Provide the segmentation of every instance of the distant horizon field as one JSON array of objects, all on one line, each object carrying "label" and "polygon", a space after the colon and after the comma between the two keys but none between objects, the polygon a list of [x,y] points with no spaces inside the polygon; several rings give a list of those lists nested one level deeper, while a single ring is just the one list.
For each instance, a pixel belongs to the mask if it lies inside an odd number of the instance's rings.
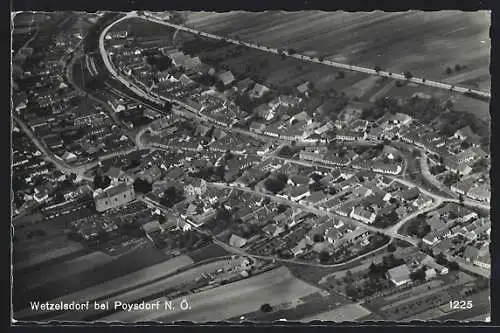
[{"label": "distant horizon field", "polygon": [[[415,76],[442,81],[473,88],[490,89],[489,63],[491,42],[489,36],[490,19],[488,11],[467,12],[457,11],[444,11],[430,12],[414,11],[387,13],[381,11],[348,13],[344,12],[304,11],[295,12],[269,11],[258,13],[233,11],[224,13],[206,12],[186,12],[186,25],[208,32],[236,37],[280,48],[294,48],[298,53],[313,54],[342,62],[371,67],[378,66],[389,71],[397,73],[411,71]],[[454,68],[456,64],[467,67],[449,74],[445,72],[448,66]]]}]

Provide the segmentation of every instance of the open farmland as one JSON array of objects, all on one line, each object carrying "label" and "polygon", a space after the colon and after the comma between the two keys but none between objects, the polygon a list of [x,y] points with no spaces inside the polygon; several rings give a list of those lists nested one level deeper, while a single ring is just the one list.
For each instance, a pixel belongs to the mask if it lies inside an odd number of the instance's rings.
[{"label": "open farmland", "polygon": [[[112,296],[99,297],[99,302],[108,302],[112,304],[117,301],[132,303],[141,300],[155,298],[154,295],[162,294],[168,289],[177,287],[188,281],[192,281],[199,277],[204,273],[211,273],[221,266],[222,261],[217,261],[195,267],[174,275],[169,274],[177,269],[185,267],[188,262],[185,256],[180,256],[169,261],[170,266],[164,267],[164,275],[169,275],[167,278],[158,278],[149,282],[145,282],[137,284],[113,293],[107,293]],[[69,311],[50,319],[57,320],[79,320],[101,318],[106,314],[101,310],[91,309],[88,311],[73,312]],[[237,259],[232,261],[236,263]],[[88,297],[86,299],[92,299]]]},{"label": "open farmland", "polygon": [[[262,304],[268,303],[274,306],[315,293],[318,289],[293,277],[288,269],[282,267],[249,278],[202,292],[187,297],[190,308],[184,311],[179,308],[180,299],[172,301],[174,309],[148,312],[141,311],[121,312],[102,319],[109,321],[121,321],[126,322],[155,320],[163,322],[170,322],[183,320],[196,322],[217,321],[223,320],[258,310]],[[165,299],[161,298],[162,305]]]},{"label": "open farmland", "polygon": [[91,252],[91,253],[83,255],[79,257],[65,261],[60,261],[48,267],[42,266],[42,268],[25,276],[21,277],[15,282],[22,286],[30,286],[30,288],[35,288],[51,281],[65,278],[66,276],[75,274],[109,263],[115,259],[115,258],[101,252]]},{"label": "open farmland", "polygon": [[[312,11],[292,12],[269,11],[260,13],[238,12],[221,13],[201,12],[188,12],[186,25],[208,32],[235,37],[279,48],[292,48],[301,53],[320,56],[336,61],[371,67],[377,66],[395,73],[410,71],[416,76],[445,81],[449,80],[454,84],[459,84],[473,88],[478,87],[488,90],[490,86],[488,69],[490,48],[489,29],[490,23],[489,12],[484,11],[472,12],[450,11],[428,12],[411,11],[396,13],[387,13],[378,11],[353,13]],[[445,71],[447,66],[454,66],[458,64],[467,67],[447,75]]]},{"label": "open farmland", "polygon": [[[289,57],[283,58],[274,54],[263,51],[201,37],[194,39],[190,38],[183,42],[181,49],[194,56],[199,56],[202,61],[206,63],[229,69],[238,77],[243,78],[249,76],[256,81],[274,89],[293,88],[307,81],[311,82],[317,91],[328,91],[332,89],[345,92],[351,97],[362,97],[377,84],[377,80],[372,80],[372,76],[358,72],[344,71],[328,66],[304,61]],[[337,77],[341,71],[344,77]],[[178,41],[182,38],[178,37]]]},{"label": "open farmland", "polygon": [[[169,261],[171,257],[159,250],[150,247],[138,249],[123,255],[110,262],[95,267],[91,267],[85,270],[75,274],[65,276],[56,280],[52,280],[48,282],[33,288],[17,288],[20,290],[14,290],[14,310],[20,310],[25,309],[31,300],[48,301],[48,300],[66,296],[70,300],[76,300],[86,298],[89,292],[79,292],[85,289],[96,286],[97,290],[105,294],[115,288],[120,288],[116,281],[112,280],[120,277],[124,279],[121,283],[138,283],[139,279],[151,279],[155,276],[163,276],[166,271],[165,265],[177,269],[181,267],[184,260],[186,265],[192,262],[191,258],[182,256],[174,259],[174,265]],[[135,274],[135,277],[131,279],[128,274]],[[175,263],[175,260],[181,260],[181,262]]]},{"label": "open farmland", "polygon": [[[173,272],[192,263],[192,260],[186,256],[179,256],[155,265],[141,269],[137,271],[117,277],[113,279],[109,279],[103,282],[65,295],[51,301],[52,302],[58,302],[62,301],[69,302],[74,301],[83,302],[89,300],[94,300],[124,289],[139,285],[139,284],[148,282]],[[30,309],[26,309],[16,314],[16,317],[20,318],[33,316],[34,313]],[[44,314],[39,311],[35,315],[40,315]]]}]

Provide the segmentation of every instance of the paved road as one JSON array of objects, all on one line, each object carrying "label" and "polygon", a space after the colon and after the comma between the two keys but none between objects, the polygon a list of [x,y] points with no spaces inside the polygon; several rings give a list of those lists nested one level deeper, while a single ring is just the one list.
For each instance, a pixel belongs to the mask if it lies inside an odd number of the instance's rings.
[{"label": "paved road", "polygon": [[45,159],[54,164],[58,170],[66,174],[75,173],[78,177],[89,180],[88,177],[84,176],[85,171],[94,167],[97,165],[97,162],[93,162],[76,166],[71,166],[66,163],[62,160],[54,155],[52,151],[47,147],[38,139],[27,125],[19,118],[13,114],[12,116],[14,121],[17,123],[20,128],[30,139],[35,145],[44,155]]},{"label": "paved road", "polygon": [[290,206],[299,208],[304,211],[310,212],[319,216],[328,216],[332,218],[345,220],[357,226],[375,233],[381,233],[393,238],[397,238],[407,242],[417,247],[418,242],[416,239],[399,234],[390,229],[380,229],[353,219],[349,217],[345,217],[335,213],[326,211],[307,205],[301,204],[291,200],[263,192],[250,189],[245,187],[231,186],[221,183],[209,183],[209,185],[218,188],[234,188],[244,192],[270,198],[273,201]]},{"label": "paved road", "polygon": [[146,13],[140,15],[136,12],[132,12],[123,18],[124,19],[135,17],[139,17],[145,20],[188,32],[216,40],[223,40],[227,42],[248,47],[275,54],[280,54],[302,60],[334,67],[363,73],[373,75],[407,81],[418,84],[445,89],[461,93],[473,93],[482,97],[491,98],[491,93],[478,90],[475,90],[440,82],[414,77],[407,79],[404,74],[392,73],[384,71],[380,71],[370,68],[345,64],[329,60],[320,60],[315,57],[295,53],[291,54],[286,50],[282,50],[252,43],[224,37],[209,33],[204,32],[191,28],[155,18],[152,14]]},{"label": "paved road", "polygon": [[[200,116],[198,110],[180,101],[169,100],[164,97],[152,97],[134,84],[126,80],[118,74],[114,68],[104,47],[104,38],[109,30],[117,23],[133,17],[138,17],[137,12],[131,12],[122,18],[114,22],[103,30],[99,39],[99,47],[101,55],[108,71],[118,80],[135,93],[142,97],[160,104],[162,100],[171,102],[175,102],[196,115]],[[268,52],[279,53],[279,50],[256,45],[229,39],[214,35],[201,32],[185,27],[166,22],[149,17],[141,16],[141,18],[169,26],[178,29],[202,35],[206,37],[217,39],[224,39],[230,42],[260,49]],[[443,197],[430,192],[418,185],[408,180],[392,176],[389,177],[402,184],[409,187],[418,187],[422,193],[429,196],[437,203],[447,202],[460,203],[458,199],[452,199]],[[337,63],[329,61],[324,61],[323,63],[333,66],[384,76],[390,76],[393,78],[406,80],[405,75],[395,74],[389,75],[389,73],[381,71],[376,72],[375,70]],[[457,87],[433,81],[422,81],[422,79],[412,78],[409,81],[452,90],[463,93],[471,90],[465,88]],[[396,231],[411,218],[407,218],[398,222],[397,227],[388,229],[383,232],[395,238],[403,239],[411,244],[416,245],[416,240],[399,234]],[[463,200],[463,205],[489,210],[489,205],[468,199]],[[285,52],[285,55],[315,62],[320,62],[316,58],[295,54],[290,55]],[[430,209],[437,206],[435,204],[427,208],[414,212],[415,216]],[[486,97],[490,97],[489,93],[478,91],[473,92],[477,94]],[[362,226],[368,229],[372,228],[376,232],[382,232],[381,229],[379,229],[362,224]],[[237,129],[231,129],[244,134],[248,135],[248,131]],[[322,214],[324,211],[313,208],[318,213]],[[295,163],[305,163],[302,161],[294,160]],[[359,221],[353,220],[353,223],[360,224]],[[209,118],[203,115],[201,117]]]},{"label": "paved road", "polygon": [[[213,122],[211,118],[204,115],[200,114],[198,110],[187,104],[181,101],[167,98],[166,97],[157,95],[153,97],[142,89],[138,87],[133,83],[127,80],[117,73],[109,58],[104,46],[104,39],[108,31],[117,23],[132,17],[138,17],[136,12],[132,12],[113,23],[104,29],[99,38],[99,49],[105,65],[107,69],[113,76],[136,94],[148,100],[154,101],[156,103],[161,103],[167,101],[171,103],[176,103],[181,106],[193,116],[201,120]],[[229,131],[249,136],[266,141],[273,140],[278,140],[282,142],[292,142],[281,138],[277,138],[255,133],[242,129],[224,126],[216,125],[217,127],[221,127]],[[463,201],[465,205],[489,210],[489,205],[480,203],[472,200],[467,199]],[[198,33],[198,31],[190,31],[192,29],[166,22],[161,21],[160,23],[168,25],[178,29],[189,29],[187,31]],[[224,39],[218,36],[207,34],[211,38]],[[428,193],[425,189],[415,184],[413,184],[421,189],[423,193]],[[316,145],[316,143],[312,143],[302,142],[303,145]],[[459,203],[458,199],[450,202],[454,202]],[[437,200],[434,194],[430,196]],[[176,110],[180,112],[184,111],[180,109]],[[237,43],[242,43],[238,41],[233,41]],[[267,48],[266,51],[273,50]],[[441,183],[438,188],[442,187]],[[433,81],[425,81],[428,83]],[[141,18],[145,18],[143,15]],[[293,56],[298,56],[294,54]]]},{"label": "paved road", "polygon": [[484,277],[488,279],[490,279],[491,275],[491,270],[485,269],[475,265],[467,261],[461,257],[454,256],[448,255],[446,259],[457,262],[460,267],[465,270],[470,272]]},{"label": "paved road", "polygon": [[[418,187],[422,193],[429,196],[435,200],[442,200],[442,202],[447,202],[451,203],[460,204],[460,200],[455,198],[444,197],[433,193],[426,190],[417,184],[411,181],[404,179],[392,176],[387,176],[390,178],[406,186],[411,187]],[[482,209],[490,211],[490,205],[476,201],[468,199],[464,199],[463,202],[464,205],[469,207]]]},{"label": "paved road", "polygon": [[399,233],[399,231],[404,224],[413,219],[417,217],[418,215],[426,213],[432,211],[436,209],[442,204],[442,200],[438,200],[427,206],[422,208],[406,216],[397,223],[394,225],[386,229],[388,232],[393,233]]},{"label": "paved road", "polygon": [[441,183],[431,174],[428,162],[428,157],[424,150],[420,148],[420,155],[421,153],[420,162],[420,166],[421,172],[424,177],[429,183],[433,185],[440,190],[447,194],[448,194],[453,197],[456,197],[456,193],[453,192],[447,187],[442,183]]},{"label": "paved road", "polygon": [[[330,216],[333,218],[343,219],[368,230],[385,234],[393,239],[399,239],[418,247],[419,239],[399,234],[398,232],[402,225],[418,215],[435,209],[443,202],[438,199],[431,206],[425,207],[407,216],[401,220],[395,225],[386,229],[379,229],[365,224],[356,220],[320,210],[306,205],[302,205],[289,200],[272,195],[257,191],[242,187],[230,186],[219,183],[209,183],[209,185],[221,188],[233,188],[245,192],[268,197],[272,200],[288,205],[298,207],[305,211],[309,211],[321,216],[324,215]],[[452,258],[464,269],[489,278],[489,272],[476,266],[461,260],[457,260],[457,258]],[[329,266],[329,267],[341,266],[342,264]],[[315,265],[319,266],[321,265],[317,264]]]},{"label": "paved road", "polygon": [[122,128],[122,130],[132,141],[133,138],[128,130],[118,118],[116,112],[110,107],[106,101],[100,98],[86,90],[85,91],[85,87],[81,87],[75,82],[73,74],[74,66],[76,61],[81,59],[82,54],[79,54],[80,49],[84,44],[84,39],[82,39],[77,45],[70,59],[66,65],[66,76],[68,83],[82,95],[85,96],[96,103],[96,104],[100,105],[105,109],[112,120],[118,127]]},{"label": "paved road", "polygon": [[[13,114],[13,120],[17,123],[20,128],[30,139],[42,153],[47,161],[53,163],[58,170],[65,174],[76,174],[80,178],[89,181],[94,181],[91,177],[86,176],[85,172],[97,166],[99,162],[95,161],[78,165],[70,165],[58,157],[36,137],[29,127],[19,118]],[[134,146],[133,148],[127,149],[105,154],[98,157],[98,161],[102,161],[130,153],[136,150]]]},{"label": "paved road", "polygon": [[[191,225],[193,229],[212,238],[213,242],[227,251],[234,254],[250,257],[257,259],[269,261],[274,261],[284,263],[289,263],[306,266],[330,268],[338,268],[340,269],[351,264],[356,261],[369,256],[375,252],[389,245],[389,243],[346,262],[335,264],[325,264],[315,263],[293,259],[284,259],[272,256],[266,256],[251,254],[239,248],[231,246],[228,244],[217,239],[210,233],[197,227],[185,219],[185,222]],[[160,209],[163,213],[170,213],[166,208],[153,201],[146,198],[138,198],[149,206]],[[215,183],[210,183],[207,185],[219,188],[230,188],[231,190],[242,189],[237,187],[231,187],[224,184]],[[282,202],[288,204],[288,201]],[[260,194],[264,193],[258,192]]]},{"label": "paved road", "polygon": [[[386,175],[385,176],[398,182],[408,187],[416,187],[424,194],[432,198],[433,200],[438,201],[460,204],[459,199],[446,197],[433,193],[427,190],[421,186],[415,183],[410,180],[398,177],[380,172],[374,171],[370,172]],[[348,169],[359,170],[353,168],[350,166],[339,167],[335,166],[330,166],[318,163],[294,159],[281,157],[275,157],[278,159],[305,166],[316,167],[320,167],[328,169]],[[486,203],[479,202],[474,200],[464,198],[463,204],[470,207],[482,209],[486,210],[490,210],[490,205]]]}]

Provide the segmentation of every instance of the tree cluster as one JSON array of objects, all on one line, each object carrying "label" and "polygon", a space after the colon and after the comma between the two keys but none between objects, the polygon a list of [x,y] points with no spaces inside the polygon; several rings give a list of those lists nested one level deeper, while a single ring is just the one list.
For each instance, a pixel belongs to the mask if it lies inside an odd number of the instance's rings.
[{"label": "tree cluster", "polygon": [[183,200],[184,200],[184,195],[183,191],[173,186],[170,186],[165,190],[162,198],[160,199],[160,203],[165,206],[169,208],[170,208],[177,203]]},{"label": "tree cluster", "polygon": [[288,180],[288,176],[284,174],[280,173],[273,177],[269,177],[264,183],[265,189],[275,194],[278,193],[283,190],[286,186]]},{"label": "tree cluster", "polygon": [[147,181],[140,178],[137,178],[134,182],[133,184],[134,190],[137,193],[144,193],[142,194],[148,193],[152,191],[152,184]]},{"label": "tree cluster", "polygon": [[425,217],[420,217],[416,216],[418,217],[409,222],[407,229],[407,233],[411,236],[415,236],[421,238],[425,237],[430,231],[431,230],[430,226],[426,223]]},{"label": "tree cluster", "polygon": [[99,189],[97,188],[103,189],[107,188],[110,184],[111,183],[111,179],[107,176],[103,176],[99,174],[98,173],[95,177],[94,175],[93,183],[94,189]]},{"label": "tree cluster", "polygon": [[415,282],[424,281],[425,281],[426,276],[424,267],[421,268],[411,273],[410,274],[410,279]]}]

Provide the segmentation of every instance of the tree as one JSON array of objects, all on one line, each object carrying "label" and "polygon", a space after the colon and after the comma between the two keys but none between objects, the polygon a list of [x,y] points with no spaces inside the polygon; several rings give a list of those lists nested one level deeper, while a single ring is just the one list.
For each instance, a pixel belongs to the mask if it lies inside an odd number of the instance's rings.
[{"label": "tree", "polygon": [[394,244],[390,243],[387,248],[388,251],[391,252],[395,252],[396,250],[396,248]]},{"label": "tree", "polygon": [[162,198],[161,197],[160,203],[165,206],[170,208],[171,207],[175,204],[183,200],[184,199],[183,194],[183,192],[179,190],[175,187],[173,186],[169,186],[165,191]]},{"label": "tree", "polygon": [[261,305],[260,310],[265,313],[268,313],[272,311],[273,309],[271,305],[267,303]]},{"label": "tree", "polygon": [[459,197],[459,204],[462,205],[464,204],[464,198],[462,194],[460,194]]},{"label": "tree", "polygon": [[217,91],[222,92],[226,89],[225,88],[224,84],[220,81],[216,81],[214,85]]},{"label": "tree", "polygon": [[281,191],[285,188],[288,178],[286,175],[282,174],[278,174],[276,177],[272,178],[268,178],[264,183],[265,188],[269,191],[275,193],[275,194]]},{"label": "tree", "polygon": [[410,277],[412,281],[424,281],[426,276],[425,272],[425,268],[421,268],[410,274]]},{"label": "tree", "polygon": [[296,52],[296,50],[292,48],[289,48],[288,50],[288,54],[291,55],[295,54]]},{"label": "tree", "polygon": [[323,235],[319,234],[315,234],[313,237],[313,241],[316,243],[319,243],[324,241],[324,239]]},{"label": "tree", "polygon": [[405,78],[408,80],[414,77],[413,76],[413,75],[410,71],[406,71],[404,74]]},{"label": "tree", "polygon": [[98,174],[94,177],[93,182],[94,188],[96,189],[98,188],[103,189],[107,188],[110,184],[111,183],[111,179],[107,176],[104,176],[104,177],[99,174]]},{"label": "tree", "polygon": [[459,270],[459,264],[457,262],[453,261],[449,261],[448,266],[450,270],[455,271]]},{"label": "tree", "polygon": [[313,192],[320,191],[324,190],[325,186],[321,183],[316,181],[316,182],[313,183],[309,185],[309,190]]},{"label": "tree", "polygon": [[329,261],[331,256],[330,256],[329,252],[323,250],[323,251],[320,252],[318,256],[319,257],[320,263],[324,264],[328,262]]},{"label": "tree", "polygon": [[438,263],[440,265],[448,265],[448,261],[444,255],[443,253],[439,253],[435,258],[436,259],[436,263]]},{"label": "tree", "polygon": [[448,66],[445,71],[445,73],[449,75],[453,72],[452,68]]},{"label": "tree", "polygon": [[358,290],[353,286],[350,284],[346,286],[346,294],[347,296],[352,298],[353,300],[357,300],[359,296]]},{"label": "tree", "polygon": [[101,188],[102,183],[103,179],[103,178],[100,174],[96,174],[93,179],[93,185],[95,189],[100,188]]},{"label": "tree", "polygon": [[134,181],[133,188],[134,186],[134,191],[140,193],[148,193],[152,191],[152,184],[147,181],[140,178],[138,178]]}]

